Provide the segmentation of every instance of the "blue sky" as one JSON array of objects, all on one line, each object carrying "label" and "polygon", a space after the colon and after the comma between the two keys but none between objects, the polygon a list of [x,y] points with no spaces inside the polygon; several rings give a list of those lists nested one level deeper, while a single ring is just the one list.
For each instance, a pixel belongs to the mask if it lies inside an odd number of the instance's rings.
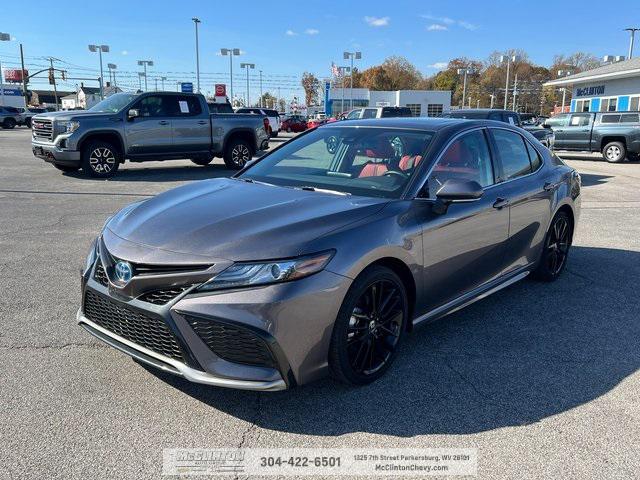
[{"label": "blue sky", "polygon": [[[9,32],[17,41],[0,43],[0,60],[5,68],[16,66],[19,40],[24,44],[27,65],[33,70],[44,64],[41,57],[52,56],[65,60],[59,66],[67,69],[75,76],[97,77],[98,57],[86,49],[89,43],[108,43],[112,50],[103,61],[117,64],[123,83],[137,86],[137,59],[152,59],[155,63],[148,76],[167,76],[175,87],[175,80],[188,80],[195,67],[193,15],[200,18],[200,46],[203,90],[211,90],[213,83],[224,82],[228,75],[228,58],[217,55],[220,47],[238,47],[245,53],[235,62],[235,89],[244,88],[239,65],[241,61],[255,63],[264,73],[264,89],[274,91],[280,86],[282,96],[290,96],[298,89],[299,79],[304,70],[328,76],[331,62],[341,63],[343,49],[362,50],[363,59],[358,66],[364,68],[379,63],[391,55],[404,55],[424,73],[434,73],[439,65],[459,56],[483,59],[494,50],[520,48],[526,50],[534,62],[549,65],[555,53],[571,53],[578,50],[591,52],[599,56],[606,54],[626,55],[628,46],[627,26],[640,26],[640,7],[637,0],[615,0],[615,8],[606,8],[604,3],[590,0],[554,2],[519,1],[418,1],[414,0],[322,1],[256,1],[232,2],[175,0],[94,2],[67,0],[57,0],[54,11],[50,1],[10,2],[4,5],[0,19],[0,32]],[[47,13],[53,10],[58,16],[49,18]],[[640,54],[639,37],[636,52]]]}]

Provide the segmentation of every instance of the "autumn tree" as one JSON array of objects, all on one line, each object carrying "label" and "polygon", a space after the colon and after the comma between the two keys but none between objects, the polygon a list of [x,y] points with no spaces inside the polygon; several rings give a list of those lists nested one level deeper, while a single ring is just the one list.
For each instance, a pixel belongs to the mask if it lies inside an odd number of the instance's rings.
[{"label": "autumn tree", "polygon": [[319,104],[319,97],[318,92],[320,85],[320,80],[313,74],[309,72],[304,72],[302,78],[302,86],[305,92],[305,97],[306,105],[310,106]]}]

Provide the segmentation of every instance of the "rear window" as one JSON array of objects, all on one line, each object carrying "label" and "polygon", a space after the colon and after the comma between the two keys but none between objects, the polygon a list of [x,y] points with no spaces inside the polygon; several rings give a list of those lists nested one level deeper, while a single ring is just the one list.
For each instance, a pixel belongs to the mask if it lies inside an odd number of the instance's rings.
[{"label": "rear window", "polygon": [[640,121],[640,115],[638,114],[624,114],[622,115],[621,116],[621,123],[636,123]]},{"label": "rear window", "polygon": [[279,116],[279,114],[276,110],[268,109],[263,109],[263,110],[267,116],[270,116],[275,117]]},{"label": "rear window", "polygon": [[394,117],[411,117],[412,113],[410,109],[405,107],[404,108],[398,107],[383,107],[381,115],[383,118]]},{"label": "rear window", "polygon": [[229,103],[210,103],[208,104],[210,113],[234,113],[233,109]]},{"label": "rear window", "polygon": [[474,112],[456,111],[452,111],[448,116],[452,118],[469,119],[483,119],[487,118],[487,114],[483,112]]}]

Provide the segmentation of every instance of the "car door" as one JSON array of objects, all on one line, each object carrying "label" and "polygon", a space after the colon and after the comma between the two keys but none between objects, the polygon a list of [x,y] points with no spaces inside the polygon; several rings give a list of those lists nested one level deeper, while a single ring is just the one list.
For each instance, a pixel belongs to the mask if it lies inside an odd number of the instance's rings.
[{"label": "car door", "polygon": [[361,119],[377,118],[377,113],[378,112],[377,108],[365,108],[362,113]]},{"label": "car door", "polygon": [[550,221],[551,203],[554,192],[553,182],[543,178],[542,156],[534,146],[521,134],[512,130],[491,127],[489,131],[493,149],[497,160],[497,187],[501,190],[500,195],[508,202],[509,216],[509,237],[505,251],[505,266],[502,275],[534,263],[538,259],[544,240],[547,226]]},{"label": "car door", "polygon": [[127,154],[131,156],[156,154],[160,155],[170,153],[173,147],[172,132],[172,97],[159,94],[143,97],[130,108],[138,110],[139,116],[127,119],[124,129],[126,138]]},{"label": "car door", "polygon": [[484,192],[481,198],[473,201],[449,204],[444,213],[435,211],[427,213],[424,220],[423,235],[424,266],[423,273],[425,308],[431,310],[447,303],[475,289],[497,277],[504,269],[504,249],[508,238],[509,210],[506,206],[502,187],[496,184],[495,168],[485,129],[479,128],[456,137],[445,149],[432,168],[421,194],[434,201],[437,190],[448,180],[475,180],[483,187]]},{"label": "car door", "polygon": [[179,152],[209,152],[211,140],[210,121],[210,116],[208,111],[203,111],[201,104],[200,99],[194,95],[173,96],[175,97],[174,109],[171,120],[172,124],[173,146],[174,151]]},{"label": "car door", "polygon": [[566,128],[568,127],[570,115],[566,114],[561,114],[550,118],[545,121],[545,126],[551,128],[554,134],[554,148],[561,150],[566,149],[568,144],[566,135],[567,133]]},{"label": "car door", "polygon": [[571,150],[585,151],[589,150],[592,125],[594,116],[589,113],[575,113],[570,116],[568,124],[564,129],[564,148]]}]

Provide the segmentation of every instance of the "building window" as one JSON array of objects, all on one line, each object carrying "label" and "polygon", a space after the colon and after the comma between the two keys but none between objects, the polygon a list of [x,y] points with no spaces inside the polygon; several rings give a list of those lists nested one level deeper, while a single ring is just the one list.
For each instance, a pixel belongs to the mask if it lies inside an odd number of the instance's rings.
[{"label": "building window", "polygon": [[601,106],[600,110],[603,111],[613,112],[617,111],[617,97],[613,97],[611,98],[603,98],[601,101]]},{"label": "building window", "polygon": [[412,116],[416,117],[421,115],[421,104],[406,104],[406,107],[410,109],[411,111]]},{"label": "building window", "polygon": [[442,116],[443,110],[443,104],[428,104],[427,107],[427,115],[430,117],[437,117]]},{"label": "building window", "polygon": [[575,104],[575,112],[589,112],[590,110],[590,100],[577,100]]},{"label": "building window", "polygon": [[629,107],[629,111],[640,111],[640,96],[630,97]]}]

